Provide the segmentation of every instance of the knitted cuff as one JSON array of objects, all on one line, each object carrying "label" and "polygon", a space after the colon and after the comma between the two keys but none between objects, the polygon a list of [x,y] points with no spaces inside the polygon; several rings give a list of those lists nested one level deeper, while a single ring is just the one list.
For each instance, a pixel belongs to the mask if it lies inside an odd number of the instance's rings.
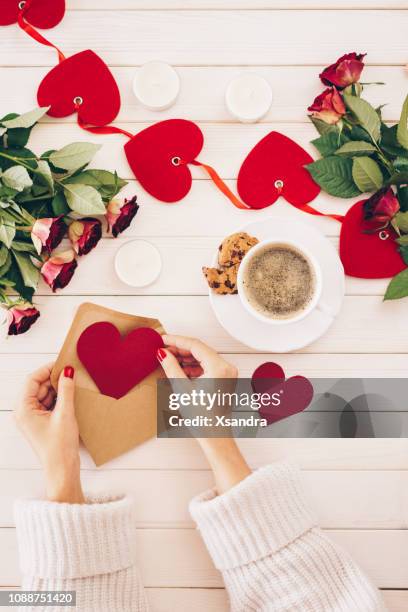
[{"label": "knitted cuff", "polygon": [[90,497],[85,504],[72,504],[35,500],[18,500],[14,507],[21,567],[23,574],[43,578],[79,578],[114,572],[131,566],[134,562],[132,547],[135,539],[132,503],[126,498],[102,498]]},{"label": "knitted cuff", "polygon": [[304,498],[297,468],[289,463],[283,462],[267,466],[258,470],[221,496],[217,496],[215,490],[210,490],[193,499],[190,505],[190,511],[198,527],[217,568],[221,570],[231,569],[263,558],[286,546],[315,525]]}]

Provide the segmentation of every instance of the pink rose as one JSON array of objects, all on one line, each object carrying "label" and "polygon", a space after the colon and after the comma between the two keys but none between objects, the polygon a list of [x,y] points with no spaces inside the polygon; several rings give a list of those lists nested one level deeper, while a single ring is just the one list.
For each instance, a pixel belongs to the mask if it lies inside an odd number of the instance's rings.
[{"label": "pink rose", "polygon": [[27,303],[20,303],[9,308],[7,313],[9,326],[8,331],[8,335],[18,335],[27,332],[39,317],[40,313],[35,307]]},{"label": "pink rose", "polygon": [[364,204],[364,213],[363,232],[368,233],[375,232],[386,228],[400,209],[400,205],[398,200],[391,187],[386,187],[381,189],[371,196]]},{"label": "pink rose", "polygon": [[31,235],[32,241],[36,248],[39,255],[44,248],[49,254],[55,247],[59,245],[65,235],[67,228],[62,215],[56,218],[46,218],[38,219],[34,224],[32,228]]},{"label": "pink rose", "polygon": [[116,238],[120,232],[121,233],[128,228],[132,220],[136,214],[139,208],[138,204],[136,203],[137,197],[135,196],[129,200],[126,199],[122,205],[117,201],[113,200],[108,204],[106,217],[108,222],[108,227],[112,234]]},{"label": "pink rose", "polygon": [[331,87],[323,91],[320,95],[316,97],[312,105],[307,109],[312,112],[312,116],[321,120],[328,124],[333,125],[339,121],[346,112],[345,105],[343,99],[335,87]]},{"label": "pink rose", "polygon": [[344,88],[351,84],[358,82],[364,67],[364,62],[362,61],[366,54],[358,54],[354,52],[341,56],[337,61],[337,62],[329,66],[319,75],[322,82],[326,85],[333,85],[340,89]]},{"label": "pink rose", "polygon": [[72,222],[68,230],[68,236],[76,253],[81,256],[89,253],[97,244],[101,238],[102,234],[102,224],[98,219],[90,218],[84,218],[80,220]]},{"label": "pink rose", "polygon": [[61,289],[68,285],[77,267],[77,262],[75,258],[75,253],[73,249],[70,249],[57,254],[49,258],[43,265],[41,269],[41,274],[54,293],[57,289]]}]

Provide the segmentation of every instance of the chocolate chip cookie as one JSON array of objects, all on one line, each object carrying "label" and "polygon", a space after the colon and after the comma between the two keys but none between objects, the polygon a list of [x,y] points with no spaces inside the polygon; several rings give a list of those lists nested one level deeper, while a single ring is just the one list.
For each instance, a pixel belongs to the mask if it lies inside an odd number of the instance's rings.
[{"label": "chocolate chip cookie", "polygon": [[222,295],[233,294],[237,294],[237,274],[239,265],[238,264],[224,268],[213,268],[203,267],[202,269],[210,288],[216,293]]},{"label": "chocolate chip cookie", "polygon": [[248,251],[260,241],[256,238],[244,232],[237,232],[225,238],[219,248],[218,262],[221,267],[226,268],[233,266],[240,263]]}]

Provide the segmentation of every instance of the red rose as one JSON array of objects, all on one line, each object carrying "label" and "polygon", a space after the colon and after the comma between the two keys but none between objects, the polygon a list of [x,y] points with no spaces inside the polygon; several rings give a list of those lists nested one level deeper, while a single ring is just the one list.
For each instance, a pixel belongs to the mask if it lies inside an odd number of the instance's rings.
[{"label": "red rose", "polygon": [[17,335],[22,334],[29,330],[30,328],[40,316],[40,312],[36,308],[29,304],[25,303],[17,304],[8,309],[8,335]]},{"label": "red rose", "polygon": [[326,85],[333,85],[340,89],[344,88],[351,84],[356,83],[360,77],[365,63],[362,61],[366,54],[358,54],[354,52],[344,55],[336,61],[337,62],[329,66],[319,75],[322,82]]},{"label": "red rose", "polygon": [[312,112],[312,116],[332,125],[338,122],[346,112],[345,104],[342,97],[334,86],[323,91],[320,95],[316,97],[312,105],[307,109]]},{"label": "red rose", "polygon": [[68,230],[68,236],[76,253],[81,256],[89,253],[97,244],[101,238],[102,234],[102,224],[98,219],[90,218],[84,218],[80,220],[72,222]]},{"label": "red rose", "polygon": [[375,232],[383,229],[387,227],[393,218],[398,212],[400,208],[399,202],[391,187],[386,187],[379,190],[364,203],[364,214],[363,231],[366,233]]},{"label": "red rose", "polygon": [[70,249],[68,250],[57,254],[49,258],[43,265],[41,269],[41,273],[45,281],[51,288],[54,293],[57,289],[61,289],[68,285],[77,267],[77,263],[74,250]]},{"label": "red rose", "polygon": [[121,233],[128,228],[132,220],[136,214],[139,208],[138,204],[136,203],[137,197],[135,196],[130,200],[125,199],[122,205],[118,202],[114,200],[108,204],[106,217],[108,222],[108,227],[112,234],[116,238],[120,232]]},{"label": "red rose", "polygon": [[38,219],[34,224],[32,228],[31,235],[32,241],[39,255],[44,248],[49,254],[55,247],[59,245],[65,235],[67,228],[62,215],[56,218],[46,218]]}]

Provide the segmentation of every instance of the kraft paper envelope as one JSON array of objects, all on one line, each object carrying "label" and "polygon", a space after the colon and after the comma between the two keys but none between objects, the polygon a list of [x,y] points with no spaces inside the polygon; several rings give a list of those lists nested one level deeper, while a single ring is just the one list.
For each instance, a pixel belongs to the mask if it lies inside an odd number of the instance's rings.
[{"label": "kraft paper envelope", "polygon": [[66,365],[74,366],[76,374],[75,408],[81,439],[97,466],[101,465],[133,448],[156,435],[156,405],[157,399],[156,380],[162,376],[160,367],[135,386],[128,394],[118,400],[100,393],[94,382],[78,358],[76,347],[79,337],[86,328],[93,323],[106,321],[114,324],[124,336],[137,327],[151,327],[161,334],[165,332],[160,322],[156,319],[125,314],[90,303],[83,303],[77,312],[52,372],[51,381],[55,389],[61,372]]}]

